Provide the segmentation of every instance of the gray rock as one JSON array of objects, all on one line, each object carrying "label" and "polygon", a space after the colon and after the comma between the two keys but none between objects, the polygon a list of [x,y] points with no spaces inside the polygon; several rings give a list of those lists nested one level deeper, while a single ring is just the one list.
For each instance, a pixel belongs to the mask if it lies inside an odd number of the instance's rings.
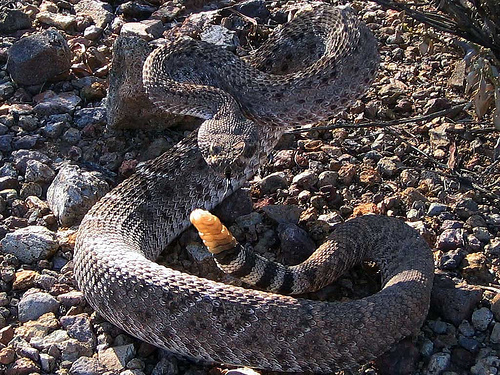
[{"label": "gray rock", "polygon": [[490,240],[492,236],[486,227],[474,227],[473,229],[473,233],[476,238],[480,241],[484,243],[488,243]]},{"label": "gray rock", "polygon": [[453,250],[447,251],[449,252],[444,253],[440,260],[439,267],[440,269],[445,270],[452,270],[457,269],[462,261],[465,257],[467,253],[464,249],[458,248],[460,249]]},{"label": "gray rock", "polygon": [[490,342],[494,343],[495,344],[499,344],[500,342],[500,323],[496,322],[493,327],[490,337]]},{"label": "gray rock", "polygon": [[240,43],[235,31],[230,30],[222,26],[218,25],[209,25],[200,35],[200,39],[209,43],[220,46],[229,50],[234,51],[236,50],[236,48]]},{"label": "gray rock", "polygon": [[50,138],[55,139],[59,137],[62,133],[63,130],[66,125],[66,123],[62,122],[50,122],[41,128],[41,130],[42,134],[47,137]]},{"label": "gray rock", "polygon": [[438,203],[435,202],[431,203],[427,212],[427,215],[430,216],[437,216],[443,212],[444,212],[450,209],[449,208],[447,205],[439,203]]},{"label": "gray rock", "polygon": [[92,108],[83,108],[74,112],[74,124],[78,129],[82,129],[87,126],[92,125],[96,126],[100,125],[104,125],[106,122],[106,107],[96,107]]},{"label": "gray rock", "polygon": [[29,160],[26,165],[25,182],[34,182],[47,183],[51,182],[55,175],[55,172],[47,165],[37,160]]},{"label": "gray rock", "polygon": [[449,367],[451,360],[451,355],[448,353],[444,353],[440,352],[435,354],[431,356],[427,369],[426,374],[429,375],[439,375]]},{"label": "gray rock", "polygon": [[294,224],[288,223],[278,224],[278,235],[281,245],[281,250],[283,254],[283,262],[288,265],[295,265],[306,259],[315,251],[316,247],[314,242],[303,229]]},{"label": "gray rock", "polygon": [[433,331],[434,333],[439,334],[445,334],[447,330],[447,324],[444,322],[442,321],[430,320],[427,322],[429,326]]},{"label": "gray rock", "polygon": [[135,348],[133,344],[125,345],[114,347],[109,348],[103,351],[99,352],[98,357],[100,363],[107,369],[113,371],[118,371],[124,368],[129,361],[135,356]]},{"label": "gray rock", "polygon": [[86,342],[81,342],[75,339],[69,337],[68,333],[63,330],[57,330],[41,338],[33,338],[31,341],[31,345],[44,352],[48,351],[48,354],[51,354],[51,348],[56,347],[60,354],[61,359],[73,362],[82,356],[88,356],[93,354],[92,346]]},{"label": "gray rock", "polygon": [[68,130],[66,130],[62,136],[62,139],[66,142],[71,145],[76,145],[81,139],[81,134],[79,130],[75,128],[70,127]]},{"label": "gray rock", "polygon": [[472,324],[474,328],[480,331],[485,331],[488,327],[493,318],[493,314],[490,309],[486,308],[487,307],[483,307],[473,312],[472,317]]},{"label": "gray rock", "polygon": [[18,124],[23,130],[28,131],[32,131],[36,130],[39,126],[39,120],[34,116],[27,115],[23,115],[19,117]]},{"label": "gray rock", "polygon": [[319,174],[318,179],[318,187],[322,187],[330,185],[335,186],[337,182],[338,177],[338,173],[334,171],[324,171]]},{"label": "gray rock", "polygon": [[399,157],[395,156],[391,156],[393,157],[384,157],[379,160],[377,164],[377,168],[378,170],[383,176],[390,177],[394,176],[397,172],[400,161]]},{"label": "gray rock", "polygon": [[63,30],[68,30],[74,28],[77,19],[74,15],[68,14],[55,13],[46,11],[42,11],[44,12],[40,12],[36,15],[36,19],[39,23],[54,27]]},{"label": "gray rock", "polygon": [[424,108],[424,115],[425,115],[437,112],[451,107],[451,105],[450,101],[446,98],[433,98],[435,99],[430,99],[427,103]]},{"label": "gray rock", "polygon": [[109,186],[98,173],[81,171],[78,166],[66,164],[61,169],[49,187],[47,193],[47,199],[49,206],[58,219],[61,224],[65,226],[70,226],[80,221],[88,210],[103,196],[109,191]]},{"label": "gray rock", "polygon": [[145,20],[138,22],[128,22],[123,25],[120,32],[120,35],[126,37],[139,37],[147,41],[159,38],[162,34],[164,30],[163,23],[159,20],[153,20]]},{"label": "gray rock", "polygon": [[86,16],[91,18],[96,26],[101,29],[105,29],[108,24],[114,19],[113,9],[111,5],[105,2],[97,0],[83,0],[74,4],[74,10],[78,16]]},{"label": "gray rock", "polygon": [[18,9],[12,9],[7,6],[0,6],[0,34],[9,34],[22,29],[29,29],[31,26],[31,20],[29,15]]},{"label": "gray rock", "polygon": [[434,349],[434,345],[432,341],[426,338],[423,342],[421,346],[420,353],[425,357],[430,357],[433,353]]},{"label": "gray rock", "polygon": [[69,308],[73,306],[83,306],[85,303],[85,299],[83,293],[79,291],[74,290],[67,293],[59,294],[56,298],[67,308]]},{"label": "gray rock", "polygon": [[500,367],[500,358],[494,354],[493,356],[489,356],[484,358],[479,359],[475,365],[470,368],[471,375],[494,375],[498,374],[498,370]]},{"label": "gray rock", "polygon": [[146,58],[153,49],[146,41],[138,37],[127,37],[119,36],[113,46],[113,60],[109,75],[109,86],[106,104],[107,114],[107,123],[109,127],[114,129],[154,127],[163,129],[172,126],[185,117],[170,114],[152,103],[145,91],[142,81],[142,67]]},{"label": "gray rock", "polygon": [[29,182],[27,183],[23,183],[21,188],[20,195],[21,199],[25,199],[30,196],[41,197],[43,193],[43,189],[41,185],[38,183],[33,182]]},{"label": "gray rock", "polygon": [[471,324],[466,320],[464,320],[459,326],[459,331],[463,336],[467,337],[471,337],[474,335],[475,331]]},{"label": "gray rock", "polygon": [[53,296],[48,293],[44,292],[34,292],[32,293],[25,293],[21,299],[18,304],[18,317],[21,322],[26,322],[31,320],[35,320],[44,314],[50,312],[56,312],[59,307],[59,303]]},{"label": "gray rock", "polygon": [[44,116],[68,113],[72,113],[75,109],[81,102],[81,98],[73,92],[65,92],[57,94],[49,90],[45,92],[44,91],[42,100],[32,109],[36,114]]},{"label": "gray rock", "polygon": [[298,224],[300,216],[303,210],[297,205],[270,205],[262,207],[262,210],[266,216],[272,220],[277,223],[283,223]]},{"label": "gray rock", "polygon": [[90,318],[87,314],[80,314],[76,315],[73,315],[61,317],[60,322],[64,329],[66,329],[70,337],[74,338],[81,342],[86,342],[95,345],[96,339],[95,335],[92,329]]},{"label": "gray rock", "polygon": [[22,149],[29,149],[33,148],[40,139],[40,135],[36,134],[29,134],[14,139],[12,143],[12,148],[17,150]]},{"label": "gray rock", "polygon": [[279,189],[285,189],[288,187],[288,183],[285,172],[275,172],[265,177],[259,181],[259,185],[263,194],[271,194],[275,192]]},{"label": "gray rock", "polygon": [[479,342],[475,339],[470,337],[460,336],[458,341],[459,345],[467,350],[472,353],[474,353],[478,351],[479,347]]},{"label": "gray rock", "polygon": [[455,211],[458,216],[463,220],[465,220],[471,216],[477,214],[479,207],[477,203],[471,199],[469,197],[458,202],[455,207]]},{"label": "gray rock", "polygon": [[9,81],[2,83],[0,83],[0,100],[4,101],[12,97],[15,91],[15,87],[13,83]]},{"label": "gray rock", "polygon": [[151,374],[152,375],[178,374],[179,372],[177,361],[174,357],[170,357],[163,356],[160,360],[156,365],[153,370]]},{"label": "gray rock", "polygon": [[103,31],[104,30],[94,25],[91,25],[85,29],[83,34],[85,38],[90,40],[94,40],[98,39],[101,35]]},{"label": "gray rock", "polygon": [[443,251],[454,250],[460,248],[464,246],[464,233],[462,229],[446,229],[441,233],[436,242],[436,248]]},{"label": "gray rock", "polygon": [[309,189],[313,186],[318,182],[318,175],[312,170],[306,170],[293,177],[292,184],[295,184],[304,189]]},{"label": "gray rock", "polygon": [[404,40],[399,32],[397,32],[393,34],[388,36],[386,40],[386,43],[389,44],[395,44],[399,45],[404,43]]},{"label": "gray rock", "polygon": [[238,217],[236,220],[236,224],[243,229],[253,228],[257,225],[262,223],[262,217],[259,213],[255,212],[250,213],[250,214]]},{"label": "gray rock", "polygon": [[48,354],[44,353],[41,353],[40,356],[39,360],[41,367],[44,372],[49,373],[55,368],[56,363],[56,359],[52,356]]},{"label": "gray rock", "polygon": [[204,261],[212,258],[211,254],[208,250],[203,244],[196,242],[192,242],[185,245],[186,250],[196,262],[200,263]]},{"label": "gray rock", "polygon": [[22,263],[33,263],[39,260],[46,259],[55,253],[59,246],[56,234],[42,226],[29,226],[29,227],[17,229],[13,232],[7,234],[0,242],[0,244],[4,253],[12,254],[18,258]]},{"label": "gray rock", "polygon": [[468,246],[468,250],[471,252],[478,252],[482,251],[484,244],[473,234],[469,234],[468,236],[467,234],[467,238],[466,242]]},{"label": "gray rock", "polygon": [[227,226],[232,225],[237,218],[241,216],[249,214],[253,211],[253,203],[248,189],[242,189],[238,189],[235,193],[231,194],[227,199],[225,199],[218,205],[214,208],[213,213]]},{"label": "gray rock", "polygon": [[500,256],[500,238],[494,238],[496,239],[492,239],[491,242],[484,247],[484,250],[486,254],[489,254],[497,257]]},{"label": "gray rock", "polygon": [[12,148],[13,134],[6,134],[0,136],[0,152],[8,152],[12,151]]},{"label": "gray rock", "polygon": [[431,309],[435,311],[445,320],[450,322],[457,326],[463,321],[470,317],[475,306],[481,299],[482,295],[482,291],[465,284],[460,284],[445,274],[436,274],[433,287],[431,299]]},{"label": "gray rock", "polygon": [[67,73],[71,65],[71,52],[65,39],[58,31],[50,29],[39,33],[33,34],[19,40],[12,45],[8,52],[8,58],[7,69],[13,80],[19,84],[28,85],[32,85],[41,84],[62,74]]},{"label": "gray rock", "polygon": [[69,375],[99,375],[103,374],[106,370],[99,362],[96,358],[80,357],[73,363],[69,371]]},{"label": "gray rock", "polygon": [[462,227],[464,226],[463,222],[456,220],[444,220],[441,226],[441,230],[454,229],[464,228]]}]

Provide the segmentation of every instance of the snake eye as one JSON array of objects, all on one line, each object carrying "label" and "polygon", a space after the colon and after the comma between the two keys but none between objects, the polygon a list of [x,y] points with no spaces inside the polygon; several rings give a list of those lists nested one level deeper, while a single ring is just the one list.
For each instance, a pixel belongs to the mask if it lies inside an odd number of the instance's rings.
[{"label": "snake eye", "polygon": [[210,154],[215,155],[219,155],[222,151],[222,150],[221,146],[214,144],[213,143],[210,147]]}]

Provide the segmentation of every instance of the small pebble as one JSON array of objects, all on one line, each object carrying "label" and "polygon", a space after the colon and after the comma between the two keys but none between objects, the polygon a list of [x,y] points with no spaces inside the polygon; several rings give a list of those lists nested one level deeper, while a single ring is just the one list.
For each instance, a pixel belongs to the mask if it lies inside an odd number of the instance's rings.
[{"label": "small pebble", "polygon": [[483,307],[473,312],[472,316],[472,320],[471,320],[474,327],[476,329],[480,331],[485,331],[492,320],[493,318],[493,314],[490,309],[486,308],[487,307]]}]

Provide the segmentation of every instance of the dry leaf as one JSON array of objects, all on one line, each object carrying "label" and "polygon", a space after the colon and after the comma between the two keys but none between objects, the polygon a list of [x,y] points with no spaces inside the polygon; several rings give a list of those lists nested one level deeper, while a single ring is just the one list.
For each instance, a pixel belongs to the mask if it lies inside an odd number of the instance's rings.
[{"label": "dry leaf", "polygon": [[496,129],[500,131],[500,87],[496,87],[498,88],[495,88],[495,107],[493,115],[493,123]]},{"label": "dry leaf", "polygon": [[490,105],[493,98],[493,86],[487,83],[483,76],[479,82],[479,86],[474,96],[475,112],[480,120],[486,113]]},{"label": "dry leaf", "polygon": [[467,74],[466,78],[466,82],[465,93],[468,94],[473,91],[476,87],[479,80],[480,75],[478,69],[473,69]]}]

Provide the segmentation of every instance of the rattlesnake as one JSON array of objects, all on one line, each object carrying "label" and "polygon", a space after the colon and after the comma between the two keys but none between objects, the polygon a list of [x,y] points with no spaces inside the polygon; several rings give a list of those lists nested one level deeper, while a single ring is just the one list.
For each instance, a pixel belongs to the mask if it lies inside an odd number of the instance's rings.
[{"label": "rattlesnake", "polygon": [[[189,225],[188,213],[196,207],[212,208],[226,196],[228,181],[233,189],[240,187],[256,170],[280,137],[286,125],[311,122],[327,118],[361,93],[372,80],[378,60],[375,41],[368,28],[357,20],[349,8],[334,8],[321,3],[299,14],[256,53],[242,61],[230,53],[201,42],[184,38],[170,43],[152,53],[144,66],[144,82],[152,101],[169,111],[215,119],[198,132],[194,132],[161,156],[140,166],[135,174],[115,188],[95,205],[82,221],[77,238],[74,257],[75,279],[92,307],[108,320],[136,337],[162,348],[203,361],[248,366],[279,371],[329,372],[362,364],[385,351],[394,343],[419,328],[428,309],[434,264],[428,247],[415,231],[396,219],[374,216],[358,218],[336,227],[326,243],[302,265],[290,268],[277,289],[295,291],[294,283],[307,279],[317,288],[333,280],[348,268],[364,259],[377,261],[385,284],[382,291],[364,299],[345,303],[312,301],[221,284],[161,266],[153,262],[164,247]],[[297,62],[289,52],[298,45],[308,57]],[[248,124],[252,130],[246,134],[241,124]],[[229,122],[219,121],[225,114],[230,116]],[[215,174],[204,158],[217,170]]]}]

